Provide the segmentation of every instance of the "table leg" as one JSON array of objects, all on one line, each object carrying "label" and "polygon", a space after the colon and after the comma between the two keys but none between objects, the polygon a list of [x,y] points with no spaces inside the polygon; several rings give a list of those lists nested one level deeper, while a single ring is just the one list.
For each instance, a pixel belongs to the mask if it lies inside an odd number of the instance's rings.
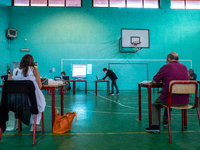
[{"label": "table leg", "polygon": [[107,95],[110,95],[110,84],[111,83],[107,82]]},{"label": "table leg", "polygon": [[138,86],[138,91],[139,103],[138,101],[139,105],[139,120],[141,120],[141,87],[139,83]]},{"label": "table leg", "polygon": [[148,100],[149,114],[149,127],[150,127],[152,122],[151,117],[151,89],[149,85],[148,88]]},{"label": "table leg", "polygon": [[53,126],[55,118],[55,88],[50,89],[52,90],[52,128],[53,130]]},{"label": "table leg", "polygon": [[198,87],[199,87],[199,98],[200,96],[200,89],[199,85],[200,87],[200,82]]},{"label": "table leg", "polygon": [[95,80],[95,93],[97,97],[97,82]]},{"label": "table leg", "polygon": [[185,109],[184,112],[184,126],[187,127],[187,109]]},{"label": "table leg", "polygon": [[85,95],[87,95],[87,81],[85,81]]},{"label": "table leg", "polygon": [[75,95],[75,81],[73,81],[73,95]]},{"label": "table leg", "polygon": [[63,99],[63,86],[60,88],[61,92],[60,90],[61,100],[61,115],[63,115],[63,104],[64,100]]}]

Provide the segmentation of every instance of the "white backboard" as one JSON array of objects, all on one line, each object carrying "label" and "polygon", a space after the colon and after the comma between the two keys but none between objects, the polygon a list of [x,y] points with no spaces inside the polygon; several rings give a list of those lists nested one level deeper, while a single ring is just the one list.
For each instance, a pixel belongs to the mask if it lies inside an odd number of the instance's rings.
[{"label": "white backboard", "polygon": [[[149,48],[149,30],[147,29],[121,29],[121,44],[122,48],[132,48],[136,47],[145,48]],[[134,45],[133,42],[136,41],[141,42],[140,44]]]}]

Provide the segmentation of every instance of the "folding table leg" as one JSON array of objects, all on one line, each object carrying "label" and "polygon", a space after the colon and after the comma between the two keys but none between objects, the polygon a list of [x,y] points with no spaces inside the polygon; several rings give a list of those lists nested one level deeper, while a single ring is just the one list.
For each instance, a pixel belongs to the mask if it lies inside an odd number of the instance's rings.
[{"label": "folding table leg", "polygon": [[53,125],[55,118],[55,88],[52,88],[52,128],[53,130]]},{"label": "folding table leg", "polygon": [[97,80],[95,83],[95,94],[97,97]]},{"label": "folding table leg", "polygon": [[63,115],[63,85],[61,88],[61,94],[60,92],[61,98],[61,115]]},{"label": "folding table leg", "polygon": [[138,101],[139,105],[139,120],[141,120],[141,114],[142,116],[141,111],[141,87],[139,83],[138,85],[138,91],[139,103]]},{"label": "folding table leg", "polygon": [[85,95],[87,95],[87,81],[85,81]]},{"label": "folding table leg", "polygon": [[148,102],[149,116],[149,127],[150,127],[152,123],[151,116],[151,105],[152,107],[151,102],[151,88],[152,87],[148,86]]}]

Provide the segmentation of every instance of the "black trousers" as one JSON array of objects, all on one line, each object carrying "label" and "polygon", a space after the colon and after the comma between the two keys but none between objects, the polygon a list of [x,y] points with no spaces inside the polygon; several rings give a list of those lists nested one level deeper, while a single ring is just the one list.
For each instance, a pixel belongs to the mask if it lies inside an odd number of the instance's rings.
[{"label": "black trousers", "polygon": [[112,93],[114,93],[114,85],[117,91],[118,94],[119,92],[118,87],[116,83],[117,79],[113,80],[112,81]]}]

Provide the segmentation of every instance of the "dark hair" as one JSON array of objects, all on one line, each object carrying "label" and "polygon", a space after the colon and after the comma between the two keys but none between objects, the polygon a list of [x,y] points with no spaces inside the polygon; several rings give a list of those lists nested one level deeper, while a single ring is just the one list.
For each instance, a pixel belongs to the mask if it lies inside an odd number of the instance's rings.
[{"label": "dark hair", "polygon": [[66,73],[64,71],[60,73],[62,74],[60,75],[64,74],[65,77]]},{"label": "dark hair", "polygon": [[107,68],[103,68],[103,71],[107,71]]},{"label": "dark hair", "polygon": [[168,54],[167,58],[170,58],[168,59],[172,60],[175,59],[173,60],[178,60],[179,58],[179,56],[175,56],[172,54]]},{"label": "dark hair", "polygon": [[32,55],[28,54],[26,54],[26,56],[25,54],[21,60],[20,65],[20,69],[23,69],[22,74],[23,72],[24,77],[27,77],[28,68],[29,66],[34,67],[34,61]]},{"label": "dark hair", "polygon": [[193,69],[189,69],[190,72],[191,70],[194,74],[194,70]]}]

